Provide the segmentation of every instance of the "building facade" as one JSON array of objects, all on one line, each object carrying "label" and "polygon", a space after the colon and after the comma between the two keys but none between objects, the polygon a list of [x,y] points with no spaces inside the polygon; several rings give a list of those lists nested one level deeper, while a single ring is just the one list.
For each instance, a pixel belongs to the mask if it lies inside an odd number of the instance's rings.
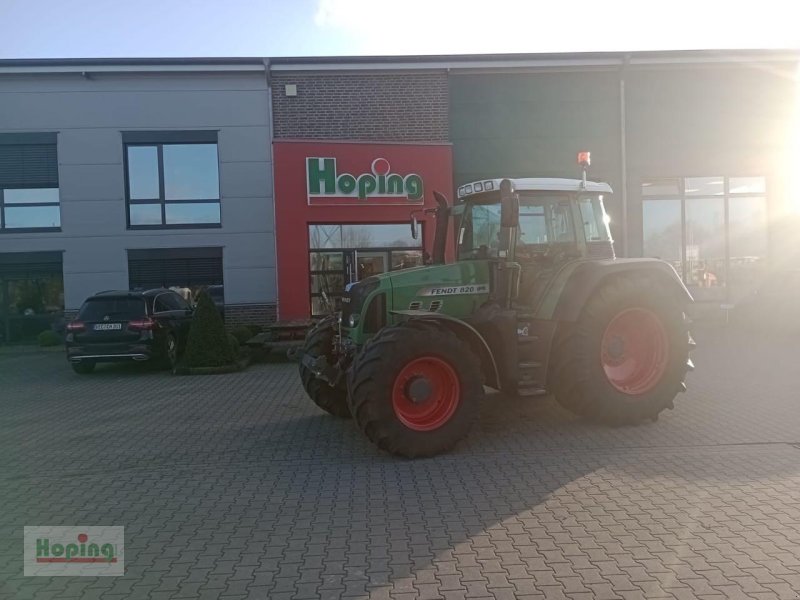
[{"label": "building facade", "polygon": [[[418,96],[419,81],[426,76],[428,89],[442,89],[431,82],[447,81],[447,139],[453,147],[453,185],[500,176],[576,177],[575,154],[581,150],[592,150],[591,179],[609,182],[616,193],[606,201],[618,256],[655,257],[671,262],[700,304],[714,307],[738,302],[753,291],[774,267],[794,264],[786,258],[797,253],[795,237],[800,201],[791,188],[792,157],[800,146],[800,104],[798,100],[798,52],[699,51],[555,55],[302,59],[274,60],[272,70],[280,69],[281,83],[299,82],[297,88],[313,96],[320,81],[337,81],[336,92],[324,95],[331,103],[340,101],[348,78],[405,77],[409,94],[399,94],[401,105]],[[409,120],[406,109],[398,117],[396,129]],[[422,102],[420,109],[430,111],[431,102]]]},{"label": "building facade", "polygon": [[[305,72],[290,63],[271,63],[271,91],[274,127],[275,202],[279,301],[279,317],[284,320],[323,315],[337,305],[345,286],[369,275],[421,265],[432,251],[434,229],[432,216],[424,210],[434,208],[433,190],[452,198],[452,153],[448,138],[448,82],[444,73],[429,72],[334,70]],[[414,237],[409,226],[412,211],[417,216],[418,226]]]},{"label": "building facade", "polygon": [[[370,274],[420,264],[431,251],[433,190],[452,198],[454,187],[476,179],[506,176],[575,177],[575,152],[592,150],[591,178],[610,182],[616,194],[606,200],[619,256],[656,256],[672,263],[700,302],[735,303],[759,282],[767,268],[783,261],[797,248],[793,217],[800,209],[791,185],[792,157],[800,146],[797,53],[728,51],[505,56],[49,61],[0,61],[0,340],[28,338],[60,317],[74,313],[87,296],[100,290],[170,286],[189,294],[210,286],[223,301],[229,325],[318,316],[335,305],[345,285]],[[408,223],[413,210],[420,226],[414,237]]]},{"label": "building facade", "polygon": [[165,286],[182,288],[187,294],[212,285],[223,291],[227,318],[231,323],[274,320],[276,308],[270,117],[265,66],[260,60],[192,61],[7,62],[0,67],[0,336],[9,342],[29,336],[64,310],[69,317],[89,295],[102,290]]}]

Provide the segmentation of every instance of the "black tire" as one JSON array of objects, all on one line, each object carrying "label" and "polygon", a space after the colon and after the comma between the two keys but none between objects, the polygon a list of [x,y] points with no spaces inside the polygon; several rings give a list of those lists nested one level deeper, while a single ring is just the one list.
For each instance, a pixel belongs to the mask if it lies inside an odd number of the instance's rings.
[{"label": "black tire", "polygon": [[[484,394],[480,362],[465,343],[449,330],[428,321],[410,320],[397,325],[384,328],[361,349],[348,373],[348,399],[351,412],[358,426],[373,443],[389,453],[410,458],[433,456],[447,451],[466,435],[478,415]],[[450,377],[457,377],[460,393],[454,407],[439,413],[441,423],[432,429],[424,431],[413,429],[401,420],[393,400],[393,388],[398,377],[409,363],[420,358],[431,360],[443,365]]]},{"label": "black tire", "polygon": [[[307,394],[317,406],[334,416],[342,418],[350,418],[350,412],[347,401],[347,391],[344,376],[336,387],[332,387],[326,382],[317,378],[310,370],[300,363],[299,370],[301,381]],[[329,316],[322,320],[307,334],[302,352],[314,356],[325,355],[329,362],[335,362],[333,343],[338,321],[336,316]]]},{"label": "black tire", "polygon": [[[553,383],[552,389],[558,402],[565,408],[577,415],[612,424],[627,424],[649,419],[656,420],[663,409],[672,409],[675,396],[685,389],[686,372],[692,368],[688,355],[692,345],[683,306],[671,285],[649,276],[622,276],[614,279],[595,292],[584,308],[577,322],[565,326],[559,333],[555,347],[551,375]],[[620,390],[620,380],[614,386],[603,365],[602,352],[608,352],[609,344],[603,349],[604,335],[610,323],[624,313],[629,314],[646,315],[645,320],[655,318],[662,328],[652,344],[667,349],[651,364],[660,365],[648,370],[637,390],[635,382],[627,391]],[[616,351],[624,356],[624,343]]]},{"label": "black tire", "polygon": [[175,336],[171,333],[166,336],[164,343],[163,358],[162,364],[163,368],[174,371],[177,366],[179,357],[179,349],[178,342]]},{"label": "black tire", "polygon": [[94,370],[96,365],[94,362],[84,361],[79,362],[75,362],[71,363],[71,367],[75,373],[84,375],[87,374],[91,374]]}]

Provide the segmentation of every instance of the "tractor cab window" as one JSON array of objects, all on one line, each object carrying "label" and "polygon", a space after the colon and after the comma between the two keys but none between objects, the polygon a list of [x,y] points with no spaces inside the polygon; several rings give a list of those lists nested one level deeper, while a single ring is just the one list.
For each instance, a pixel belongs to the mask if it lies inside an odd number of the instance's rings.
[{"label": "tractor cab window", "polygon": [[518,244],[546,244],[548,241],[548,236],[547,225],[544,206],[527,206],[521,205],[519,216],[519,231]]},{"label": "tractor cab window", "polygon": [[500,204],[467,204],[461,222],[461,227],[458,240],[459,259],[477,259],[494,257],[498,256],[500,225]]},{"label": "tractor cab window", "polygon": [[[549,245],[560,243],[575,243],[575,236],[570,209],[569,198],[565,195],[546,195],[538,194],[534,196],[522,195],[520,199],[519,227],[517,234],[516,246],[518,255],[522,257],[545,252]],[[500,204],[473,204],[467,203],[458,213],[463,213],[461,220],[458,239],[459,259],[463,260],[493,258],[497,258],[500,236]]]},{"label": "tractor cab window", "polygon": [[517,246],[533,246],[557,243],[573,243],[575,239],[570,212],[569,202],[554,199],[547,201],[539,199],[536,204],[526,203],[523,197],[520,208],[519,229]]},{"label": "tractor cab window", "polygon": [[608,227],[608,219],[603,207],[602,196],[584,196],[579,199],[579,206],[581,219],[583,224],[586,242],[610,241],[611,237]]}]

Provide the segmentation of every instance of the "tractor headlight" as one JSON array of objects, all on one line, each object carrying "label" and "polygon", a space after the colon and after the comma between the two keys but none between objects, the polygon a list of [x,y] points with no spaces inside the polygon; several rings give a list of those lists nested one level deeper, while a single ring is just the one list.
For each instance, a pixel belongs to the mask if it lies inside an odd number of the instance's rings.
[{"label": "tractor headlight", "polygon": [[376,289],[380,286],[380,280],[376,277],[370,277],[350,286],[345,292],[342,298],[342,308],[341,317],[343,326],[351,328],[355,327],[359,322],[360,317],[366,298]]}]

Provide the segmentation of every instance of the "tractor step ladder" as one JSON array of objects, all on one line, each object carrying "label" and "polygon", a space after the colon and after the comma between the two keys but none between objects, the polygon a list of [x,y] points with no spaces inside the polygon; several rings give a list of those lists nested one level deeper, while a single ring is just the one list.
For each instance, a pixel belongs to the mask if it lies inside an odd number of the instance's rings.
[{"label": "tractor step ladder", "polygon": [[542,328],[550,326],[548,322],[537,320],[528,314],[520,313],[517,317],[517,348],[518,352],[517,379],[517,391],[520,396],[531,396],[544,394],[546,390],[546,379],[548,363],[549,345],[541,341],[551,339]]}]

